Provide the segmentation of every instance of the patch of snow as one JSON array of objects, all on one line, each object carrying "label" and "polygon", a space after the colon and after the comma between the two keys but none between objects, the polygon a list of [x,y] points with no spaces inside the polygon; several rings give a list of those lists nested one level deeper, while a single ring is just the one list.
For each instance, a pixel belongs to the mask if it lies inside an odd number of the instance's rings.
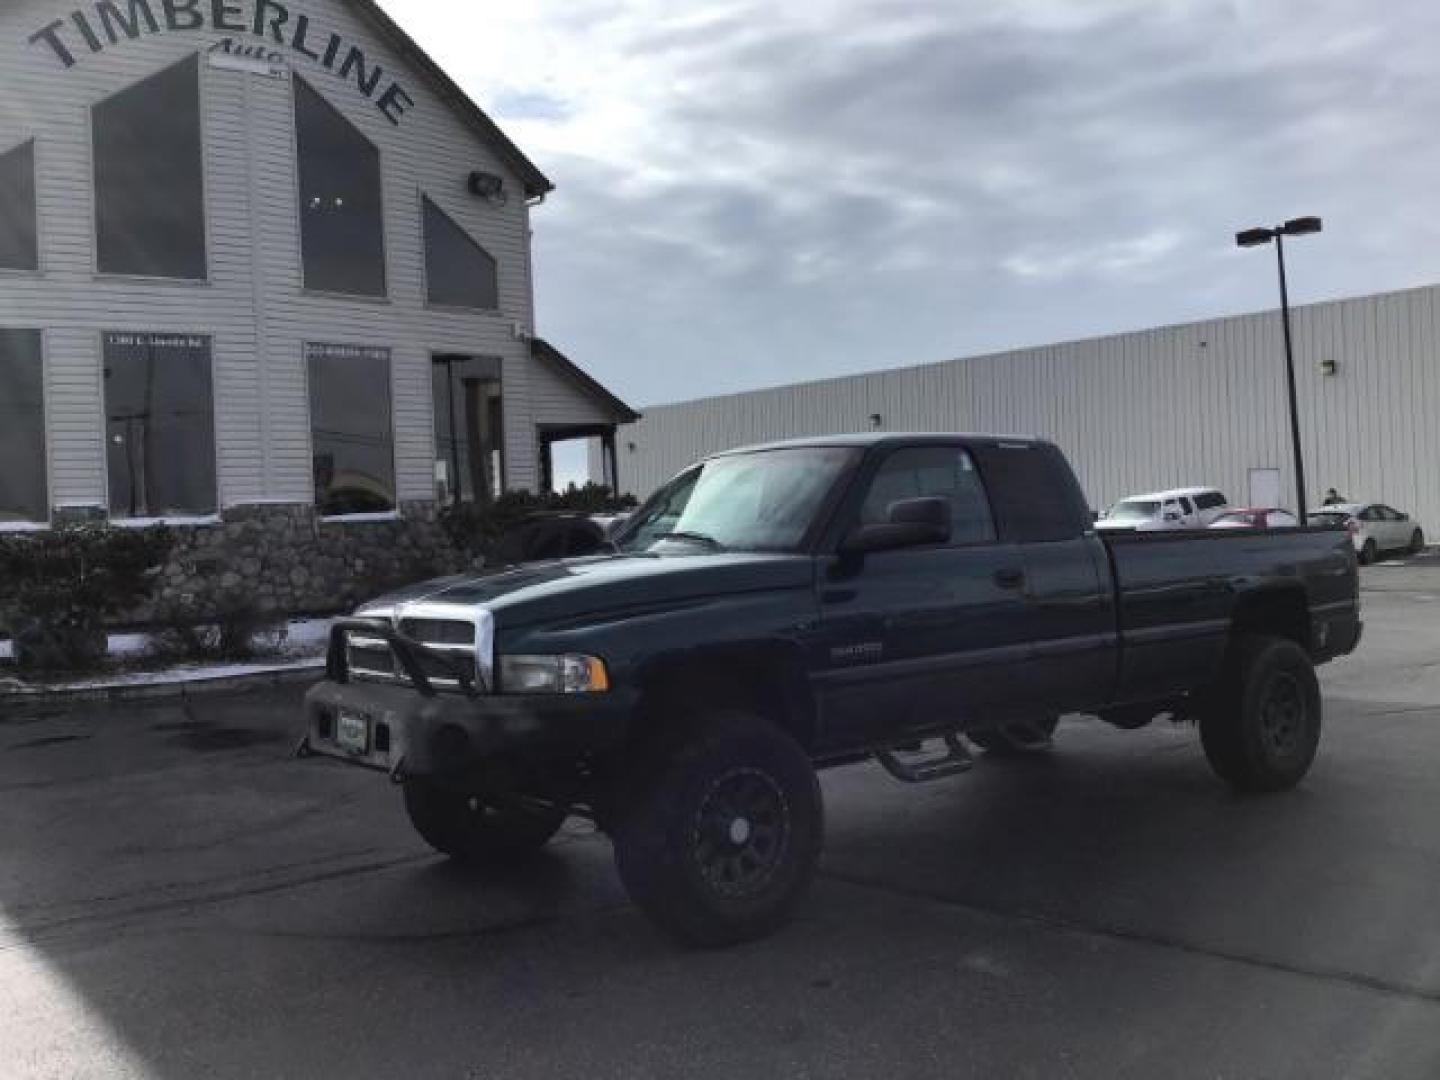
[{"label": "patch of snow", "polygon": [[180,527],[219,526],[223,520],[217,515],[203,515],[201,516],[171,516],[140,518],[111,518],[107,524],[118,528],[133,529],[146,529],[164,526]]},{"label": "patch of snow", "polygon": [[346,524],[395,522],[403,519],[399,511],[388,511],[390,512],[363,513],[329,516],[325,516],[320,519],[322,523],[342,523]]},{"label": "patch of snow", "polygon": [[30,685],[29,689],[38,692],[103,690],[137,686],[175,685],[206,682],[253,675],[275,674],[292,671],[318,670],[324,667],[324,659],[313,657],[270,663],[201,665],[185,665],[160,671],[131,673],[98,678]]},{"label": "patch of snow", "polygon": [[307,646],[323,646],[328,644],[330,630],[333,623],[332,619],[306,619],[289,622],[286,643],[289,647]]},{"label": "patch of snow", "polygon": [[[297,619],[288,622],[282,651],[291,654],[306,654],[321,650],[327,645],[332,619]],[[142,656],[149,651],[152,639],[149,633],[117,633],[109,635],[107,652],[112,657],[131,657]],[[0,639],[0,661],[14,661],[13,643],[7,639]]]},{"label": "patch of snow", "polygon": [[150,644],[150,636],[145,634],[113,634],[109,636],[108,653],[112,656],[126,656],[142,654],[147,650]]}]

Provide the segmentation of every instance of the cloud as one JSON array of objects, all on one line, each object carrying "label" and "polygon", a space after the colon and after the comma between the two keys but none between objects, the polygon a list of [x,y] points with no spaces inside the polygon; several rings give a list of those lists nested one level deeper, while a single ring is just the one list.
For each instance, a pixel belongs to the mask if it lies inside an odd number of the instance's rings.
[{"label": "cloud", "polygon": [[1061,246],[1033,248],[1004,259],[1001,266],[1018,277],[1055,281],[1088,273],[1120,277],[1130,276],[1151,267],[1175,251],[1181,244],[1182,234],[1173,229],[1162,228],[1137,237],[1107,241],[1088,247]]},{"label": "cloud", "polygon": [[1334,0],[1022,0],[940,5],[906,0],[537,0],[525,5],[477,5],[459,0],[386,0],[387,6],[559,184],[535,219],[539,315],[543,330],[621,394],[642,404],[1264,307],[1275,301],[1272,268],[1232,248],[1235,229],[1306,213],[1324,214],[1328,229],[1293,254],[1294,293],[1301,300],[1417,284],[1440,278],[1440,238],[1431,208],[1440,148],[1430,134],[1440,107],[1440,6],[1419,0],[1365,6]]}]

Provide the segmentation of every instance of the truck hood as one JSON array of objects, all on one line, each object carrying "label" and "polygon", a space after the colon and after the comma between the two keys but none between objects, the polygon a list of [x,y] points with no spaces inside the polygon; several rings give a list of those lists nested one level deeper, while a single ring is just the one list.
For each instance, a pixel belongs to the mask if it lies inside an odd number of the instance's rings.
[{"label": "truck hood", "polygon": [[499,625],[513,627],[599,614],[695,600],[718,595],[808,587],[813,577],[812,558],[804,555],[748,553],[714,553],[678,555],[644,553],[545,562],[432,580],[398,590],[364,604],[356,614],[378,614],[407,603],[426,602],[490,609]]}]

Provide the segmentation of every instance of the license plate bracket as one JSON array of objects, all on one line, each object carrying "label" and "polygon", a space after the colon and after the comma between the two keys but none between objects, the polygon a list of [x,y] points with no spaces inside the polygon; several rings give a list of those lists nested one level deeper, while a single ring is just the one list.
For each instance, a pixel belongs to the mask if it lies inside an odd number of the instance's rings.
[{"label": "license plate bracket", "polygon": [[358,756],[368,753],[370,746],[370,737],[371,723],[369,718],[362,713],[347,709],[342,709],[337,712],[336,721],[336,744],[345,752]]}]

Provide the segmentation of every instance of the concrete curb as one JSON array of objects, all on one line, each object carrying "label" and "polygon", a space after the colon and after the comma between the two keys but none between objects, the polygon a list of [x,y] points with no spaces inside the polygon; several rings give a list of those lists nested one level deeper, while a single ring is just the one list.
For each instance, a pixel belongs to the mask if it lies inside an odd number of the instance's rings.
[{"label": "concrete curb", "polygon": [[36,689],[20,691],[0,691],[0,725],[11,719],[26,718],[67,710],[77,705],[98,705],[109,706],[158,703],[220,696],[254,690],[296,685],[317,681],[323,673],[324,660],[318,660],[306,666],[211,678],[199,677],[182,681],[65,689]]}]

